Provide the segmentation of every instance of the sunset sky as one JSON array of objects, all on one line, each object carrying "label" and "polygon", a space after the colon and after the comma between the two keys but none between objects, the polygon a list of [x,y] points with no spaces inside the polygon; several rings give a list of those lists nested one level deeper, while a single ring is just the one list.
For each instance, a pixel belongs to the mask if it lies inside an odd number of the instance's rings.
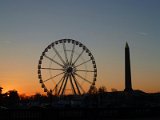
[{"label": "sunset sky", "polygon": [[112,87],[118,90],[124,90],[124,53],[126,40],[130,46],[132,78],[133,89],[139,89],[148,92],[160,92],[160,0],[2,0],[0,2],[0,70],[0,86],[4,87],[3,92],[7,92],[9,90],[16,89],[20,94],[24,93],[27,95],[31,95],[37,92],[44,93],[39,82],[37,72],[38,61],[41,54],[46,47],[53,42],[60,39],[67,38],[73,39],[82,42],[92,53],[96,61],[98,71],[97,81],[96,83],[97,87],[104,85],[110,92]]}]

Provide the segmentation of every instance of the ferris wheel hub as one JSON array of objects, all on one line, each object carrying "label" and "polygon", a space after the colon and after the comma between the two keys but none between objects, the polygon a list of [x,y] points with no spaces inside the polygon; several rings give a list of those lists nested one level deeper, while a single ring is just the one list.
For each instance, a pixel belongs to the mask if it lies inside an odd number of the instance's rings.
[{"label": "ferris wheel hub", "polygon": [[64,69],[65,73],[70,74],[74,74],[76,71],[75,67],[71,65],[67,65]]},{"label": "ferris wheel hub", "polygon": [[73,68],[71,67],[70,66],[67,70],[67,73],[72,73],[73,72]]}]

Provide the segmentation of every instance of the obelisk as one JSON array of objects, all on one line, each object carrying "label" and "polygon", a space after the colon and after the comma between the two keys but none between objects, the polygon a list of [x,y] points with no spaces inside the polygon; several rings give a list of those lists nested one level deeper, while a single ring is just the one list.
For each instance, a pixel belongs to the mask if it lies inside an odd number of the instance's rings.
[{"label": "obelisk", "polygon": [[126,41],[125,52],[125,87],[124,91],[129,92],[134,91],[132,89],[131,76],[131,72],[130,59],[130,51],[128,43]]}]

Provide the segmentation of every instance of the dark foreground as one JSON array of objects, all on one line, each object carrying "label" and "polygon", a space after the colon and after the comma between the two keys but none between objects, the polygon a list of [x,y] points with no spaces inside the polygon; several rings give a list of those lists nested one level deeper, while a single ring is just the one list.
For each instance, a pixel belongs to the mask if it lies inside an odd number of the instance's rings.
[{"label": "dark foreground", "polygon": [[2,118],[5,119],[10,119],[14,120],[18,119],[23,120],[28,120],[32,119],[39,120],[160,120],[160,108],[155,108],[156,107],[152,108],[116,108],[112,109],[100,108],[77,108],[70,108],[52,109],[54,108],[47,109],[43,109],[37,108],[18,110],[13,109],[0,111],[0,119],[2,120]]},{"label": "dark foreground", "polygon": [[123,92],[119,91],[121,92],[104,92],[96,94],[88,94],[80,96],[64,96],[60,97],[56,96],[51,96],[45,97],[38,95],[32,99],[33,98],[27,99],[18,99],[15,95],[1,95],[0,103],[0,120],[17,120],[15,119],[23,120],[54,120],[160,120],[160,93],[148,94],[150,93],[145,93],[141,91],[134,91],[130,93]]}]

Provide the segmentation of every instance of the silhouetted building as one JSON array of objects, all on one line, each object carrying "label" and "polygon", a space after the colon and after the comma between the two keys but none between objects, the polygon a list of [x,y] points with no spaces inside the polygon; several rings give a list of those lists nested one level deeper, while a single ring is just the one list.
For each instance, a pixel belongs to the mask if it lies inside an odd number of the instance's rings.
[{"label": "silhouetted building", "polygon": [[126,43],[125,50],[125,87],[124,91],[129,92],[133,91],[132,90],[131,76],[131,72],[130,59],[130,51],[128,43]]}]

